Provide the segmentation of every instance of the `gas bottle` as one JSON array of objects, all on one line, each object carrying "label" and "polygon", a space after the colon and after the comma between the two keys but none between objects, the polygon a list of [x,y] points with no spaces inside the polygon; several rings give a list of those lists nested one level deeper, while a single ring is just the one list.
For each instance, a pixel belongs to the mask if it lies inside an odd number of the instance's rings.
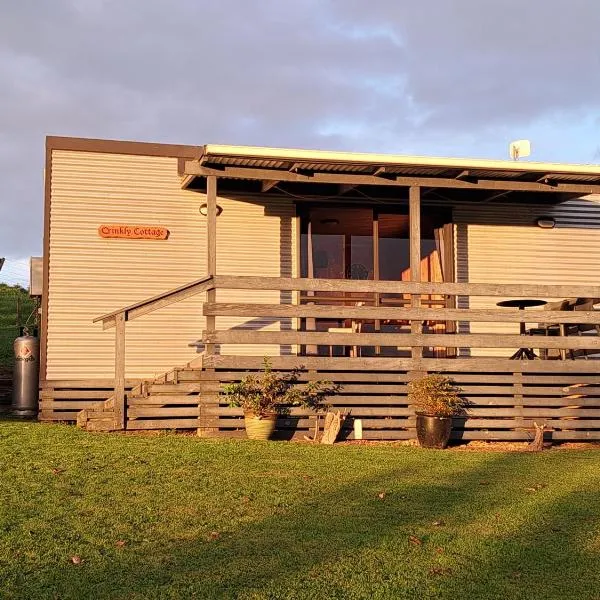
[{"label": "gas bottle", "polygon": [[15,339],[13,346],[14,350],[13,390],[12,403],[13,413],[18,416],[29,417],[35,416],[38,411],[39,365],[39,339],[24,330],[21,336]]}]

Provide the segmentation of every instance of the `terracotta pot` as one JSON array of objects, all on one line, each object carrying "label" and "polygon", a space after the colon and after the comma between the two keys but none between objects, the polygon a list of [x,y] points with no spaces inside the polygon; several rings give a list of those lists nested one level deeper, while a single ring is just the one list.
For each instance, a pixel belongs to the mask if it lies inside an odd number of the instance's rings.
[{"label": "terracotta pot", "polygon": [[452,417],[419,414],[416,417],[416,426],[417,436],[419,443],[422,447],[440,449],[446,448],[451,434],[452,424]]},{"label": "terracotta pot", "polygon": [[251,411],[244,411],[244,416],[246,432],[248,439],[257,440],[269,440],[275,429],[277,417],[277,413],[273,412],[260,417],[256,415]]}]

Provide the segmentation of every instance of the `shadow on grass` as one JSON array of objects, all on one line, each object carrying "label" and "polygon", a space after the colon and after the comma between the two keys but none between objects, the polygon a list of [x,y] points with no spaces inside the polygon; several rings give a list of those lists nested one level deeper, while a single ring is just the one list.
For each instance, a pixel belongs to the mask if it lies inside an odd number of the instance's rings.
[{"label": "shadow on grass", "polygon": [[[215,536],[192,540],[156,540],[151,552],[127,548],[97,563],[82,565],[79,571],[63,566],[30,574],[21,581],[23,597],[92,598],[242,598],[575,598],[598,598],[599,572],[592,569],[598,556],[591,546],[582,543],[598,523],[597,494],[600,476],[591,477],[583,488],[573,479],[559,492],[553,490],[553,481],[540,481],[539,456],[499,454],[490,456],[477,468],[466,470],[457,466],[436,481],[414,482],[402,470],[401,454],[397,467],[373,477],[364,477],[328,493],[309,486],[301,504],[278,507],[270,517]],[[439,460],[452,460],[446,453]],[[547,477],[553,470],[542,470]]]}]

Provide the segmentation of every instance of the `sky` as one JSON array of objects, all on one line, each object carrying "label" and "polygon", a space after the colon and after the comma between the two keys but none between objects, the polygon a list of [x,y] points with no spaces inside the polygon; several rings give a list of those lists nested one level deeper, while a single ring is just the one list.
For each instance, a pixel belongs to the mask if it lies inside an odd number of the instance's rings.
[{"label": "sky", "polygon": [[189,144],[239,144],[457,157],[508,158],[509,141],[525,138],[532,141],[532,160],[600,164],[600,3],[592,0],[203,0],[0,0],[0,255],[7,258],[0,281],[28,284],[28,257],[42,254],[44,142],[46,134]]}]

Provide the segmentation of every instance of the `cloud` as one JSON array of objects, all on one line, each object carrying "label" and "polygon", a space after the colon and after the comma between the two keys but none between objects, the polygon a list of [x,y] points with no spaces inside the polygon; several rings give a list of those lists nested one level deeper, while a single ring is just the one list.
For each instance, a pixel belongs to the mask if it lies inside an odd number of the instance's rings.
[{"label": "cloud", "polygon": [[[299,0],[287,3],[275,0],[180,0],[176,2],[120,0],[22,0],[4,4],[0,24],[0,215],[0,252],[24,257],[41,252],[43,147],[45,134],[159,141],[194,144],[221,143],[504,157],[509,139],[534,134],[534,158],[573,161],[593,160],[597,148],[600,51],[600,12],[590,0],[503,0],[425,0],[400,2],[389,0]],[[590,122],[590,132],[580,126]]]}]

